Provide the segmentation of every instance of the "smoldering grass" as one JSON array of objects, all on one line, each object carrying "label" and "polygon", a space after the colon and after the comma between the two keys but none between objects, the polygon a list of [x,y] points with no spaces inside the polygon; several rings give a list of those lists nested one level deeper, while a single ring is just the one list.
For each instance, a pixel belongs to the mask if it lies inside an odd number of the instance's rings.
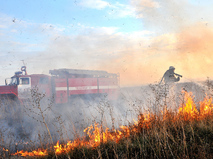
[{"label": "smoldering grass", "polygon": [[[100,144],[97,148],[87,147],[82,147],[80,146],[69,152],[56,156],[53,147],[49,149],[49,155],[40,158],[114,158],[213,158],[213,123],[213,117],[209,116],[203,120],[185,121],[181,118],[174,120],[175,113],[167,107],[169,109],[164,109],[165,103],[169,100],[167,97],[167,93],[157,92],[159,90],[152,88],[155,94],[151,99],[146,99],[149,104],[147,108],[142,108],[143,101],[125,99],[130,107],[132,108],[131,113],[127,114],[126,120],[128,120],[127,125],[131,130],[135,127],[128,118],[128,115],[132,116],[133,112],[138,115],[138,123],[141,119],[141,124],[137,133],[132,132],[130,136],[119,141],[118,143],[111,141]],[[57,131],[56,135],[50,132],[53,138],[65,141],[70,138],[68,130],[72,132],[76,138],[80,138],[78,131],[75,127],[75,123],[70,118],[70,130],[67,129],[64,122],[57,114],[53,119],[53,126]],[[117,122],[114,116],[112,107],[106,101],[98,104],[96,110],[99,114],[100,118],[94,117],[94,121],[99,122],[102,126],[106,125],[113,125],[113,123]],[[51,145],[48,145],[50,136],[48,132],[43,129],[41,129],[37,136],[40,143],[40,145],[31,143],[31,148],[22,147],[28,150],[33,150],[39,147],[47,148]],[[34,115],[34,120],[36,120],[43,125],[45,121],[48,127],[52,127],[48,124],[52,122],[48,120],[48,116],[45,116],[43,110],[47,111],[50,109],[41,109],[43,112],[43,121],[39,110],[38,115]],[[153,114],[150,127],[146,127],[142,122],[144,118],[142,118],[144,110],[146,110]],[[183,97],[181,95],[179,103],[185,104]],[[111,122],[107,121],[107,112],[111,118]],[[6,145],[3,139],[1,143],[2,147]],[[163,115],[161,115],[160,110],[163,110]],[[2,155],[6,154],[5,150]],[[24,145],[23,143],[19,143],[20,145]],[[53,141],[54,145],[57,142]],[[112,127],[112,132],[114,128]],[[2,135],[3,133],[1,129]]]}]

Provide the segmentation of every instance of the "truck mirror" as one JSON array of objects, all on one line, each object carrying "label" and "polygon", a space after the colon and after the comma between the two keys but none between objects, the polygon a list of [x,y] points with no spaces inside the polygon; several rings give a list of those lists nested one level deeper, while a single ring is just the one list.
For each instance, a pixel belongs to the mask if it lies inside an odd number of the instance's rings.
[{"label": "truck mirror", "polygon": [[5,81],[5,85],[8,85],[7,82],[6,78]]}]

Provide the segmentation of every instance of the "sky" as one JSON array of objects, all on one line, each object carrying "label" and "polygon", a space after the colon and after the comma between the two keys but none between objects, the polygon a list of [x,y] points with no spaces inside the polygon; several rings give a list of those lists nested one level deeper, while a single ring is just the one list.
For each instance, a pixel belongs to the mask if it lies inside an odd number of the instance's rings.
[{"label": "sky", "polygon": [[183,75],[182,81],[188,82],[198,80],[204,80],[213,78],[213,36],[213,1],[205,0],[44,0],[0,0],[0,84],[4,84],[4,79],[13,76],[15,71],[19,71],[22,65],[26,65],[29,74],[48,74],[51,69],[69,68],[72,69],[105,70],[111,73],[119,73],[121,86],[137,86],[146,84],[159,82],[166,70],[171,66],[176,68],[175,72]]}]

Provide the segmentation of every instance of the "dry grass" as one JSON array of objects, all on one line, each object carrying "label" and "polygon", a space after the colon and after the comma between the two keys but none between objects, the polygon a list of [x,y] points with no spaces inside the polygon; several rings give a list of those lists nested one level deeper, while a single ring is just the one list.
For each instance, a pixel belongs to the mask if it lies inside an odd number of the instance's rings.
[{"label": "dry grass", "polygon": [[[25,106],[22,112],[28,116],[24,118],[37,123],[36,125],[40,128],[33,141],[30,141],[32,137],[26,134],[30,134],[28,129],[22,123],[23,115],[21,118],[17,113],[10,110],[10,113],[13,112],[13,118],[9,114],[3,115],[1,112],[1,122],[3,122],[7,119],[11,119],[12,124],[9,128],[8,124],[0,130],[0,155],[4,158],[20,158],[10,155],[18,149],[23,149],[29,151],[39,148],[48,149],[48,155],[40,158],[99,158],[103,159],[120,158],[203,158],[213,158],[213,117],[212,112],[208,115],[201,119],[197,118],[187,120],[182,114],[177,115],[177,111],[175,112],[166,105],[169,101],[167,87],[164,92],[158,90],[153,86],[150,87],[154,93],[154,101],[150,102],[149,111],[151,114],[147,122],[146,117],[138,107],[133,106],[138,115],[138,124],[133,124],[129,123],[128,127],[130,133],[117,142],[111,140],[101,143],[97,147],[83,146],[78,146],[68,152],[56,155],[53,146],[59,140],[65,143],[70,139],[69,135],[70,133],[61,116],[54,113],[54,117],[47,116],[51,110],[52,105],[51,100],[44,109],[41,105],[41,102],[43,95],[35,93],[34,91],[33,104]],[[108,102],[100,101],[96,111],[99,112],[100,118],[99,122],[101,134],[103,134],[104,130],[106,107],[108,107],[111,118],[112,130],[111,128],[112,135],[115,129],[115,118],[113,113],[113,109]],[[18,139],[13,132],[14,121],[18,119],[21,121],[18,123],[21,133]],[[70,120],[70,125],[74,138],[82,139]],[[185,104],[184,98],[182,95],[179,99],[178,103]],[[208,83],[209,92],[211,92],[210,84]],[[58,130],[54,134],[52,130]],[[10,140],[16,138],[15,142]],[[3,148],[8,149],[8,151],[3,150]],[[1,109],[5,112],[8,110]],[[86,138],[89,140],[88,135]],[[121,128],[120,131],[124,131]]]}]

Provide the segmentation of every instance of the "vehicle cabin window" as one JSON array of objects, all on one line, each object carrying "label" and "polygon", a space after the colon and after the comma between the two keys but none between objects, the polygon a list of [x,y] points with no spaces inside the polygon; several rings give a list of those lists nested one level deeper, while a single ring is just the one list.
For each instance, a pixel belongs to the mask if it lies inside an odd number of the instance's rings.
[{"label": "vehicle cabin window", "polygon": [[41,77],[39,81],[39,84],[48,84],[49,80],[48,77]]},{"label": "vehicle cabin window", "polygon": [[29,82],[29,78],[20,78],[20,85],[27,85],[31,82]]}]

